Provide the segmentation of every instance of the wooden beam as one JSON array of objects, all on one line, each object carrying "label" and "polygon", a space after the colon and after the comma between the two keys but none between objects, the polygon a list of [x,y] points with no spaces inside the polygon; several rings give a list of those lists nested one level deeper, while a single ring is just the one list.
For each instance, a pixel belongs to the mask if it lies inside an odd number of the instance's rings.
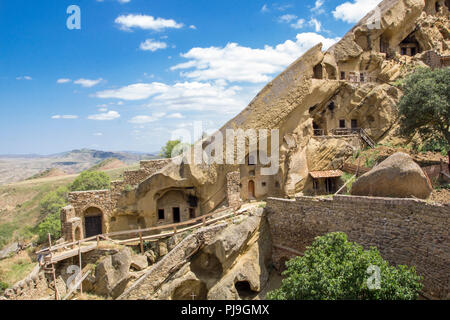
[{"label": "wooden beam", "polygon": [[76,283],[70,290],[68,293],[62,300],[65,300],[78,288],[91,272],[91,270],[88,270],[85,275],[78,281]]}]

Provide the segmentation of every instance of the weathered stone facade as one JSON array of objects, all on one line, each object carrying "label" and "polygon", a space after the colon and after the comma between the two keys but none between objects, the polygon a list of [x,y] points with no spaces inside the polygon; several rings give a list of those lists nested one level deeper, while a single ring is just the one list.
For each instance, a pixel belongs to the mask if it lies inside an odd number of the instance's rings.
[{"label": "weathered stone facade", "polygon": [[228,206],[236,209],[240,207],[241,203],[240,192],[241,194],[240,179],[240,173],[239,171],[235,171],[227,174],[227,192]]},{"label": "weathered stone facade", "polygon": [[393,264],[404,264],[417,267],[417,273],[424,277],[424,291],[432,296],[449,299],[450,252],[449,248],[450,204],[444,205],[430,204],[423,201],[412,199],[397,199],[345,196],[338,195],[331,199],[322,199],[303,197],[291,200],[274,198],[269,198],[267,202],[268,219],[273,240],[273,260],[278,269],[288,259],[296,255],[295,251],[302,255],[316,237],[332,232],[345,232],[351,241],[355,241],[365,247],[376,246],[383,257]]}]

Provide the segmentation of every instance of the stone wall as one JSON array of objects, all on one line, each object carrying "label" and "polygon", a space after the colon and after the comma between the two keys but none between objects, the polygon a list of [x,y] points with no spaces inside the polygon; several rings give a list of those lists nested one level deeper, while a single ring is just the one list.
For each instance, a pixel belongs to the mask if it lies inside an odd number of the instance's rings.
[{"label": "stone wall", "polygon": [[166,166],[172,160],[170,159],[161,159],[157,160],[144,160],[140,162],[141,171],[142,170],[146,171],[149,175],[152,175],[160,170]]},{"label": "stone wall", "polygon": [[345,232],[351,241],[355,241],[365,247],[376,246],[383,257],[393,264],[405,264],[417,267],[417,272],[424,277],[424,291],[429,295],[441,298],[449,298],[449,265],[450,261],[449,238],[449,232],[450,204],[443,205],[431,204],[423,201],[412,199],[397,199],[345,196],[340,195],[330,199],[322,199],[303,197],[292,200],[273,198],[269,198],[267,202],[268,217],[274,245],[273,260],[276,267],[280,268],[285,260],[299,254],[303,254],[307,246],[311,245],[315,237],[332,232]]}]

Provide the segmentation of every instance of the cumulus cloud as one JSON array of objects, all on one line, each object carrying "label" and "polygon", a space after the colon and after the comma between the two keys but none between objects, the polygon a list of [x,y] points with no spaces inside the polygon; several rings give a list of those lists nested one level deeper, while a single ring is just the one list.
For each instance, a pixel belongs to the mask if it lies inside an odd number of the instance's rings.
[{"label": "cumulus cloud", "polygon": [[134,28],[138,28],[146,30],[161,31],[170,28],[179,29],[183,27],[183,23],[178,23],[172,19],[154,18],[153,16],[145,15],[137,14],[139,15],[132,14],[127,15],[122,15],[116,18],[114,22],[121,26],[119,27],[123,30],[127,30],[128,31]]},{"label": "cumulus cloud", "polygon": [[161,49],[165,49],[167,48],[167,44],[165,42],[155,41],[152,39],[147,39],[147,40],[141,43],[140,45],[140,49],[144,51],[150,51],[154,52]]},{"label": "cumulus cloud", "polygon": [[74,83],[82,86],[88,88],[95,86],[100,83],[103,79],[102,78],[95,80],[85,79],[81,78],[83,79],[79,79],[75,81],[74,82]]},{"label": "cumulus cloud", "polygon": [[92,115],[88,116],[88,120],[107,121],[116,119],[120,117],[120,114],[116,111],[108,111],[108,112]]},{"label": "cumulus cloud", "polygon": [[314,28],[316,32],[320,32],[321,30],[321,21],[320,23],[317,19],[313,18],[307,23],[311,26],[314,27]]},{"label": "cumulus cloud", "polygon": [[321,14],[325,12],[323,8],[324,0],[316,0],[313,8],[311,8],[311,11],[317,14]]},{"label": "cumulus cloud", "polygon": [[171,113],[173,114],[169,114],[167,117],[167,118],[172,119],[182,119],[185,117],[180,113]]},{"label": "cumulus cloud", "polygon": [[55,115],[50,118],[54,119],[78,119],[78,116],[76,115]]},{"label": "cumulus cloud", "polygon": [[297,16],[292,14],[287,14],[280,16],[278,19],[279,22],[284,23],[289,23],[293,20],[297,18]]},{"label": "cumulus cloud", "polygon": [[71,82],[71,79],[65,78],[60,78],[62,79],[58,79],[57,82],[58,84],[62,84]]},{"label": "cumulus cloud", "polygon": [[382,0],[354,0],[351,2],[346,2],[336,7],[337,8],[333,11],[333,15],[336,19],[344,21],[348,23],[355,23],[362,19],[365,15],[376,7]]},{"label": "cumulus cloud", "polygon": [[160,119],[166,115],[166,113],[155,113],[150,116],[146,115],[139,115],[134,117],[129,121],[130,123],[139,124],[144,124],[154,122]]},{"label": "cumulus cloud", "polygon": [[141,100],[146,99],[156,94],[164,92],[168,90],[168,86],[163,83],[154,82],[152,83],[139,83],[133,84],[117,89],[107,90],[98,92],[94,95],[99,98],[113,98],[125,100]]},{"label": "cumulus cloud", "polygon": [[326,38],[318,33],[299,33],[294,41],[289,40],[274,47],[265,45],[264,49],[257,49],[241,46],[236,43],[229,43],[224,47],[194,48],[181,56],[190,61],[173,66],[170,70],[190,70],[182,73],[182,76],[199,81],[216,80],[225,80],[231,82],[240,82],[261,83],[269,81],[273,74],[281,71],[310,48],[320,42],[324,44],[324,49],[326,49],[338,41],[338,38]]},{"label": "cumulus cloud", "polygon": [[296,23],[291,24],[291,27],[295,29],[300,29],[304,27],[305,21],[304,19],[300,19],[295,22]]}]

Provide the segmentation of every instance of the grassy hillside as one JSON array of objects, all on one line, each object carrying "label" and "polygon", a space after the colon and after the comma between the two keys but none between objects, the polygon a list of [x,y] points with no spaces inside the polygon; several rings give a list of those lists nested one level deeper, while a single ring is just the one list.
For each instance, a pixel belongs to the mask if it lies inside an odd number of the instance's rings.
[{"label": "grassy hillside", "polygon": [[[36,227],[46,216],[41,214],[39,208],[39,204],[43,198],[47,193],[55,190],[59,187],[67,185],[73,182],[78,175],[67,175],[63,176],[51,177],[24,181],[6,185],[0,185],[0,248],[6,244],[15,240],[29,240],[36,236]],[[138,168],[138,164],[131,166],[103,171],[113,180],[120,180],[125,170],[134,169]]]}]

